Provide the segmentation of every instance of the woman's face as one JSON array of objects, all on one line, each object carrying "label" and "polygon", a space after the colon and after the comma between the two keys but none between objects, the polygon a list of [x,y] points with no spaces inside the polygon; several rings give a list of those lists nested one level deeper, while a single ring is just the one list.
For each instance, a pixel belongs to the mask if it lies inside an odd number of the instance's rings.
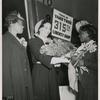
[{"label": "woman's face", "polygon": [[89,40],[89,34],[85,31],[81,31],[79,34],[80,41],[83,42],[88,42]]},{"label": "woman's face", "polygon": [[23,26],[23,21],[22,20],[18,20],[15,24],[15,29],[17,33],[22,34],[23,32],[24,24]]},{"label": "woman's face", "polygon": [[43,25],[44,26],[39,29],[40,35],[40,36],[45,37],[46,37],[50,34],[51,30],[51,24],[50,23],[46,23]]}]

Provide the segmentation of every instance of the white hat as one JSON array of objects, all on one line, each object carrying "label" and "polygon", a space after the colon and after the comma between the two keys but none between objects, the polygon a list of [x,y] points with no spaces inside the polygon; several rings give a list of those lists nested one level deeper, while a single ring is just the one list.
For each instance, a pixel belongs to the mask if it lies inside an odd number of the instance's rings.
[{"label": "white hat", "polygon": [[78,33],[79,31],[81,26],[83,26],[89,24],[89,22],[85,20],[80,20],[82,21],[77,22],[75,26],[77,31]]},{"label": "white hat", "polygon": [[40,21],[36,23],[35,28],[35,33],[37,33],[40,26],[43,20],[44,19],[40,20]]},{"label": "white hat", "polygon": [[18,11],[17,17],[22,20],[24,20],[24,19],[20,14]]}]

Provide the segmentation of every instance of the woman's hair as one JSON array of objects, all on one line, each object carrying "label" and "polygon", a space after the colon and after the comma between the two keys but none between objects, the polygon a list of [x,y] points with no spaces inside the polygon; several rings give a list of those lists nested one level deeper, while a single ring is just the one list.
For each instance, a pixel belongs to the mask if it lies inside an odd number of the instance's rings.
[{"label": "woman's hair", "polygon": [[[82,31],[86,31],[88,34],[90,38],[90,39],[97,40],[97,33],[96,29],[93,25],[89,24],[85,25],[80,27],[80,32]],[[82,33],[80,33],[80,34],[81,34]]]},{"label": "woman's hair", "polygon": [[50,15],[46,15],[42,22],[41,23],[41,24],[38,29],[38,33],[39,31],[39,29],[44,26],[45,23],[51,23],[51,19]]},{"label": "woman's hair", "polygon": [[8,26],[12,23],[16,23],[19,19],[20,20],[23,22],[24,25],[24,20],[17,11],[14,11],[9,14],[8,15],[5,19],[5,26],[10,27]]}]

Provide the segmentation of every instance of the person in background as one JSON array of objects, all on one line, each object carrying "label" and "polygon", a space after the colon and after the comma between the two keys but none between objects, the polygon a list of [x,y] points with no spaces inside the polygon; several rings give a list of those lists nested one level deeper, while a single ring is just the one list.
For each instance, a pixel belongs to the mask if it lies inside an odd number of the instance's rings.
[{"label": "person in background", "polygon": [[79,36],[81,43],[85,44],[83,45],[90,43],[92,41],[94,41],[93,45],[90,47],[89,46],[89,50],[91,48],[91,50],[85,53],[83,57],[82,58],[83,63],[81,63],[84,67],[85,65],[88,70],[88,72],[84,71],[83,74],[79,74],[79,89],[77,97],[77,100],[98,100],[98,50],[96,46],[97,44],[97,34],[96,30],[93,25],[89,24],[88,22],[83,20],[84,21],[77,22],[76,25],[76,29],[79,33]]},{"label": "person in background", "polygon": [[3,58],[3,90],[3,100],[33,100],[33,94],[32,83],[30,71],[28,59],[27,55],[26,50],[27,43],[24,38],[19,39],[17,36],[17,34],[22,34],[23,32],[25,20],[24,19],[17,11],[14,11],[9,14],[8,15],[5,19],[5,25],[7,26],[8,30],[3,36],[2,39]]},{"label": "person in background", "polygon": [[32,71],[33,86],[33,90],[34,100],[60,100],[59,95],[59,90],[57,84],[56,75],[54,67],[54,64],[64,63],[68,63],[68,59],[67,58],[59,57],[55,57],[43,54],[40,53],[40,49],[43,45],[47,44],[53,41],[47,36],[49,35],[51,30],[50,18],[51,17],[47,16],[46,17],[38,22],[35,27],[35,38],[31,38],[29,42],[29,44],[31,52],[32,57],[34,64]]}]

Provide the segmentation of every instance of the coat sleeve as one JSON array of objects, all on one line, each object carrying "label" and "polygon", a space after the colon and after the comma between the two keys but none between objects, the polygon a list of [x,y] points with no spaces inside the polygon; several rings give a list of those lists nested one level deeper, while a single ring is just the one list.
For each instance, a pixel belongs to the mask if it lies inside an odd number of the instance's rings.
[{"label": "coat sleeve", "polygon": [[10,55],[11,51],[9,43],[9,41],[7,41],[4,37],[3,40],[3,45],[2,43],[3,47],[2,45],[3,51],[3,97],[13,96],[13,90],[12,85],[12,81],[11,76],[12,78],[11,74],[11,70],[10,66],[11,68],[10,64],[10,60],[11,54]]},{"label": "coat sleeve", "polygon": [[31,55],[35,57],[36,60],[41,62],[44,66],[50,69],[54,66],[51,64],[50,64],[52,56],[44,55],[45,54],[40,54],[40,49],[43,44],[41,40],[34,38],[36,39],[31,39],[29,42],[30,49],[31,53]]},{"label": "coat sleeve", "polygon": [[91,70],[93,70],[97,72],[98,72],[98,51],[92,53],[88,53],[85,55],[84,62],[85,60],[85,65]]}]

